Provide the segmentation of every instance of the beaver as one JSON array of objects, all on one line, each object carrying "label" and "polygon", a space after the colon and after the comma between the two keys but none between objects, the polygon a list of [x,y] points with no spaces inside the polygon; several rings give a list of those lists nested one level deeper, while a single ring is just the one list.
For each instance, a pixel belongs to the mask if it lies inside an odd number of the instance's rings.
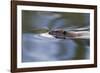
[{"label": "beaver", "polygon": [[81,36],[81,34],[69,31],[68,33],[68,31],[60,30],[56,30],[54,31],[50,31],[49,34],[54,36],[54,37],[62,39],[66,39],[66,37],[73,38],[74,37]]}]

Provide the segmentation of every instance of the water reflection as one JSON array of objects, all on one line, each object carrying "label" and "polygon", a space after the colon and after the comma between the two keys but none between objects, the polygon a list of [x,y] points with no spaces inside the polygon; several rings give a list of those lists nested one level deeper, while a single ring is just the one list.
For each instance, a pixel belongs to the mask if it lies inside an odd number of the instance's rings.
[{"label": "water reflection", "polygon": [[[78,13],[70,13],[50,12],[34,11],[22,11],[23,16],[22,17],[22,26],[23,30],[22,39],[22,62],[29,62],[46,61],[51,61],[70,60],[85,59],[89,59],[89,54],[90,50],[89,45],[89,38],[87,39],[62,39],[56,38],[50,35],[51,34],[41,35],[43,33],[47,33],[52,30],[59,29],[67,30],[69,28],[73,29],[77,27],[82,27],[88,25],[89,27],[89,14],[82,13],[84,14]],[[87,20],[85,19],[86,17],[87,19]],[[77,19],[78,18],[80,19]],[[47,36],[49,37],[46,37]]]},{"label": "water reflection", "polygon": [[[52,60],[62,60],[67,59],[65,60],[69,59],[72,59],[75,55],[76,45],[74,41],[72,40],[57,39],[55,38],[48,38],[42,37],[37,34],[33,34],[29,33],[31,34],[23,34],[23,61],[45,61],[49,60],[47,61]],[[24,56],[27,55],[27,57]],[[29,58],[31,59],[28,59]]]}]

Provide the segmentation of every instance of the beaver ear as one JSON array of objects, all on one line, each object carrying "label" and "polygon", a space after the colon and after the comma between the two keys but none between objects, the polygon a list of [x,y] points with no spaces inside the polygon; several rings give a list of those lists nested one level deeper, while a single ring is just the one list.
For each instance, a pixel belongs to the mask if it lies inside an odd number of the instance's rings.
[{"label": "beaver ear", "polygon": [[63,31],[63,34],[66,35],[66,31]]}]

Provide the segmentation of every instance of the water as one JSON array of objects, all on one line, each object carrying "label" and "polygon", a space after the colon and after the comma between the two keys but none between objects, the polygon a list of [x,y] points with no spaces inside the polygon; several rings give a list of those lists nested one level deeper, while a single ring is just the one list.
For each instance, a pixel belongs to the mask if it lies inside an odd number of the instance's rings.
[{"label": "water", "polygon": [[[39,11],[33,11],[23,10],[22,13],[22,62],[32,62],[49,61],[55,61],[68,60],[72,60],[89,59],[89,55],[90,50],[89,43],[90,34],[89,36],[90,31],[88,30],[85,32],[80,30],[84,29],[85,28],[78,29],[76,28],[83,26],[81,27],[86,26],[86,28],[88,28],[87,26],[91,25],[90,24],[89,19],[90,21],[90,17],[89,13],[79,13],[57,12]],[[77,36],[76,39],[66,38],[68,39],[62,39],[56,38],[51,35],[48,34],[49,31],[52,31],[57,29],[61,29],[66,31],[70,31],[76,33],[73,31],[82,31],[77,33],[82,33],[83,38],[81,36],[79,40]],[[84,34],[85,36],[83,36]],[[78,30],[75,30],[76,29]]]},{"label": "water", "polygon": [[[22,59],[22,61],[25,62],[30,62],[45,61],[53,61],[68,60],[75,60],[75,59],[77,52],[77,48],[78,44],[73,40],[69,39],[58,39],[52,36],[50,38],[50,34],[49,37],[45,36],[46,35],[36,34],[28,33],[24,33],[22,39],[23,37],[22,42],[23,40],[22,45],[23,49],[22,49],[23,51],[22,56],[23,54]],[[85,56],[86,54],[86,59],[88,59],[88,52],[87,54],[85,50],[84,55]],[[82,49],[86,49],[84,48],[79,48]]]}]

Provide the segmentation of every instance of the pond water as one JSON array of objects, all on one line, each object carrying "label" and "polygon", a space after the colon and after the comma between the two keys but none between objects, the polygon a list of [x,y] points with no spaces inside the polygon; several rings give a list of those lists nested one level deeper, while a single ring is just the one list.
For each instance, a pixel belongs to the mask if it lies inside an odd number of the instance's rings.
[{"label": "pond water", "polygon": [[[23,51],[22,55],[23,54],[22,60],[23,62],[27,62],[42,61],[53,61],[58,60],[56,61],[63,60],[75,60],[76,55],[77,57],[78,49],[78,42],[77,44],[74,40],[68,39],[58,39],[54,37],[50,38],[52,37],[46,37],[42,36],[39,34],[26,33],[24,34],[23,35],[23,43],[22,41],[23,47]],[[84,46],[83,46],[80,48],[83,52],[84,56],[81,56],[81,53],[79,59],[88,59],[89,57],[88,58],[89,54],[89,47],[88,49],[85,45],[85,49]]]},{"label": "pond water", "polygon": [[[61,29],[67,31],[69,28],[72,29],[80,27],[89,26],[90,24],[89,20],[90,15],[87,13],[75,13],[59,12],[55,12],[37,11],[33,11],[23,10],[22,13],[22,62],[28,62],[51,61],[69,60],[74,60],[85,59],[89,59],[89,54],[90,50],[89,45],[89,38],[87,39],[62,39],[56,38],[48,34],[44,35],[43,34],[43,33],[47,33],[52,30]],[[88,31],[89,33],[89,30]]]}]

